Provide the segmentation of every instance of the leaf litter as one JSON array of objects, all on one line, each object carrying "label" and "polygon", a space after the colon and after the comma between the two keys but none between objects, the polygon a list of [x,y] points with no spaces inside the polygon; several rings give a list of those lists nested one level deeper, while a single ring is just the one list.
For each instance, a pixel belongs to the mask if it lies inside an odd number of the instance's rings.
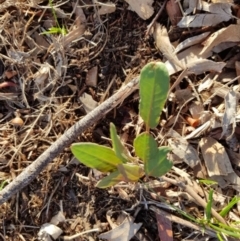
[{"label": "leaf litter", "polygon": [[[239,25],[238,14],[240,7],[232,1],[184,1],[184,3],[173,1],[165,7],[151,29],[149,39],[145,34],[149,23],[165,3],[156,1],[110,1],[64,2],[52,1],[59,25],[67,28],[67,34],[40,34],[57,25],[48,3],[36,0],[27,1],[17,1],[5,0],[0,6],[1,37],[0,130],[0,182],[7,184],[11,182],[68,129],[88,112],[95,109],[103,100],[119,89],[124,82],[138,75],[142,67],[148,62],[161,59],[166,65],[171,76],[172,87],[167,104],[157,129],[152,130],[160,145],[169,145],[172,149],[172,159],[174,164],[171,173],[151,187],[142,189],[139,185],[124,183],[106,190],[101,190],[94,187],[101,175],[73,161],[68,145],[62,153],[59,153],[36,179],[0,207],[0,234],[3,240],[35,240],[42,227],[56,227],[56,231],[63,240],[79,239],[84,240],[131,240],[151,240],[156,238],[168,240],[178,240],[209,237],[216,238],[216,232],[208,228],[203,232],[200,224],[191,222],[177,210],[188,210],[188,214],[198,219],[204,218],[204,209],[210,188],[197,182],[201,180],[218,181],[214,186],[213,209],[219,213],[239,191],[239,103]],[[132,132],[140,132],[144,127],[136,114],[138,97],[136,92],[119,106],[78,137],[79,141],[89,141],[109,145],[109,122],[114,122],[131,153],[134,154]],[[120,216],[119,211],[127,211],[130,222],[126,222],[109,232],[111,226],[106,215],[108,211],[116,212],[111,219],[115,220]],[[233,208],[224,221],[232,225],[234,221],[239,221],[239,208]],[[23,121],[16,125],[11,124],[16,117]],[[179,33],[172,42],[172,29]],[[213,211],[212,215],[219,220],[219,216]],[[56,213],[62,213],[61,218],[57,218]],[[166,23],[168,18],[171,22],[170,26]],[[59,220],[51,224],[51,219]],[[118,236],[112,239],[111,233]]]}]

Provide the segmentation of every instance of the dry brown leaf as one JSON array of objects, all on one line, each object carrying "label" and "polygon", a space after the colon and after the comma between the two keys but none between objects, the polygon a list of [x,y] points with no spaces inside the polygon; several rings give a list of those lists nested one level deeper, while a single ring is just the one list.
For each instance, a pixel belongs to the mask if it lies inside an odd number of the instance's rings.
[{"label": "dry brown leaf", "polygon": [[140,17],[144,20],[148,19],[153,15],[154,11],[152,6],[153,2],[153,0],[124,0],[129,4],[129,8],[128,9],[137,13],[139,17]]},{"label": "dry brown leaf", "polygon": [[171,43],[168,36],[167,29],[163,26],[159,24],[156,24],[154,30],[153,36],[155,40],[156,44],[158,48],[168,60],[172,65],[176,66],[180,69],[184,69],[184,65],[181,64],[179,60],[175,53],[175,49],[173,45]]},{"label": "dry brown leaf", "polygon": [[58,238],[62,233],[63,232],[62,229],[61,229],[55,225],[48,223],[46,223],[42,225],[40,231],[38,233],[38,239],[42,240],[43,241],[51,241],[53,237],[54,240]]},{"label": "dry brown leaf", "polygon": [[211,71],[220,73],[225,66],[227,64],[224,62],[216,62],[211,60],[205,59],[201,59],[203,60],[198,60],[191,63],[189,63],[188,67],[189,73],[193,73],[197,75],[201,74],[208,71]]},{"label": "dry brown leaf", "polygon": [[93,100],[92,96],[86,93],[83,93],[82,96],[81,95],[79,99],[83,105],[83,107],[87,114],[88,113],[90,112],[98,106],[98,102],[97,102],[94,100]]},{"label": "dry brown leaf", "polygon": [[221,136],[220,139],[224,136],[226,136],[226,139],[228,139],[234,134],[236,126],[236,122],[235,118],[237,105],[237,96],[235,91],[232,90],[231,89],[225,97],[225,109],[222,121],[222,127],[223,131]]},{"label": "dry brown leaf", "polygon": [[189,3],[194,2],[194,4],[190,5],[188,10],[185,12],[189,13],[195,10],[195,8],[199,10],[208,12],[209,13],[201,14],[195,14],[191,16],[184,16],[180,22],[178,24],[179,27],[184,28],[193,27],[214,26],[220,23],[225,21],[229,21],[232,17],[231,10],[231,4],[227,3],[214,3],[210,4],[204,1],[199,1],[196,5],[194,0]]},{"label": "dry brown leaf", "polygon": [[[211,52],[206,52],[202,54],[201,55],[202,47],[199,45],[195,45],[191,47],[186,49],[178,54],[177,55],[177,56],[180,61],[181,66],[185,66],[184,67],[189,69],[189,73],[190,72],[197,74],[201,74],[207,71],[211,71],[220,72],[225,65],[225,63],[221,62],[215,62],[211,60],[205,59],[211,56]],[[166,61],[165,63],[170,75],[175,73],[183,69],[178,65],[174,64],[173,61]]]},{"label": "dry brown leaf", "polygon": [[168,131],[168,141],[169,145],[172,149],[172,152],[180,158],[184,162],[188,165],[193,168],[195,166],[200,162],[197,151],[181,136],[175,131],[173,129],[170,129],[169,133]]},{"label": "dry brown leaf", "polygon": [[99,67],[95,66],[94,67],[88,70],[86,78],[86,85],[96,87],[97,85],[97,80],[98,68]]},{"label": "dry brown leaf", "polygon": [[212,75],[211,74],[207,74],[209,75],[206,75],[204,79],[201,80],[199,85],[198,88],[198,93],[200,93],[204,90],[208,90],[214,83],[214,80]]},{"label": "dry brown leaf", "polygon": [[134,223],[134,219],[133,218],[129,216],[130,217],[126,217],[126,219],[118,226],[110,231],[100,234],[98,237],[102,239],[106,239],[109,241],[129,241],[138,231],[142,225],[142,223],[137,223],[139,224]]},{"label": "dry brown leaf", "polygon": [[201,148],[202,153],[207,170],[210,177],[215,176],[226,176],[231,173],[233,173],[233,171],[231,163],[227,154],[224,147],[221,144],[211,137],[204,137],[206,138],[202,138],[199,144]]},{"label": "dry brown leaf", "polygon": [[201,52],[201,54],[205,53],[213,49],[213,47],[214,47],[223,42],[239,42],[240,40],[240,25],[231,25],[229,26],[221,29],[215,32],[210,36],[209,36],[207,40],[203,43],[204,47]]},{"label": "dry brown leaf", "polygon": [[180,20],[182,16],[182,13],[178,2],[174,0],[168,0],[166,6],[166,10],[172,25],[174,26],[178,25],[177,24]]},{"label": "dry brown leaf", "polygon": [[177,53],[183,50],[184,49],[185,49],[194,45],[199,44],[210,34],[210,32],[206,32],[204,33],[203,33],[199,35],[192,37],[189,38],[178,44],[178,45],[175,50],[175,53]]},{"label": "dry brown leaf", "polygon": [[99,2],[96,3],[101,7],[98,10],[98,14],[101,15],[109,14],[115,12],[116,10],[116,5],[114,3],[110,2],[103,3]]}]

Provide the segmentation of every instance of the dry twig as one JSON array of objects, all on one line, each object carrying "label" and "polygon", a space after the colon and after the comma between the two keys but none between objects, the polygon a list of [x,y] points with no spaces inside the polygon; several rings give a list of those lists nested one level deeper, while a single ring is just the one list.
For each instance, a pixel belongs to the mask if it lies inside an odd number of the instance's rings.
[{"label": "dry twig", "polygon": [[137,77],[126,85],[122,87],[119,91],[88,114],[76,123],[70,128],[56,141],[43,153],[31,164],[18,176],[8,185],[0,192],[0,204],[2,204],[30,183],[46,166],[49,163],[62,152],[65,147],[70,145],[81,133],[102,118],[107,113],[119,104],[135,90],[138,88],[139,77]]}]

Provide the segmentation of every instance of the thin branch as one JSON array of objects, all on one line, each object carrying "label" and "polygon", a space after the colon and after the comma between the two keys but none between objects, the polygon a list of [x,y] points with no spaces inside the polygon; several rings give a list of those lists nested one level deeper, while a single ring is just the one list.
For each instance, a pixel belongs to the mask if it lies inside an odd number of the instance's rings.
[{"label": "thin branch", "polygon": [[151,29],[159,17],[163,11],[167,2],[167,0],[165,0],[162,5],[159,11],[154,18],[150,24],[148,25],[147,30],[145,34],[145,36],[149,35],[149,33]]},{"label": "thin branch", "polygon": [[10,198],[31,182],[47,165],[63,151],[65,147],[69,146],[78,136],[106,115],[110,111],[120,103],[126,98],[134,91],[138,89],[139,77],[133,78],[133,80],[123,87],[111,97],[97,107],[89,113],[76,123],[69,129],[56,141],[43,153],[32,163],[18,176],[8,185],[0,192],[0,205],[7,201]]}]

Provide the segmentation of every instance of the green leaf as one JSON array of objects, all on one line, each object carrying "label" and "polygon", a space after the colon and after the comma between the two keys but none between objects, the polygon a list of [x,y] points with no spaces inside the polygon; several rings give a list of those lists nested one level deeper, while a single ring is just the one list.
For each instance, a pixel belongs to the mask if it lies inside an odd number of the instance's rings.
[{"label": "green leaf", "polygon": [[117,134],[116,128],[114,124],[112,123],[110,123],[110,134],[112,142],[113,148],[117,157],[124,163],[128,162],[128,155],[129,157],[128,151],[125,147],[120,140],[119,136]]},{"label": "green leaf", "polygon": [[140,115],[146,123],[147,128],[155,128],[158,124],[160,116],[165,104],[167,98],[169,87],[170,78],[169,77],[168,71],[164,63],[158,62],[151,62],[146,65],[142,70],[140,76],[140,105],[139,107]]},{"label": "green leaf", "polygon": [[42,32],[41,34],[59,34],[66,35],[67,33],[66,29],[64,28],[55,27],[51,27],[51,28],[48,29],[50,30]]},{"label": "green leaf", "polygon": [[136,137],[134,141],[134,145],[135,151],[137,156],[141,158],[144,163],[148,162],[150,160],[155,158],[156,154],[158,151],[157,143],[153,137],[148,133],[142,133]]},{"label": "green leaf", "polygon": [[212,188],[209,192],[208,200],[205,211],[206,219],[208,223],[211,221],[211,213],[213,198],[213,192]]},{"label": "green leaf", "polygon": [[101,188],[105,188],[110,187],[117,184],[118,183],[124,179],[123,175],[118,171],[120,170],[117,170],[111,173],[107,176],[105,177],[97,183],[96,187]]},{"label": "green leaf", "polygon": [[121,164],[122,162],[115,154],[113,150],[111,148],[103,146],[93,143],[75,143],[71,145],[71,150],[74,156],[82,163],[87,166],[91,168],[95,168],[100,171],[103,172],[107,172],[112,171],[117,169],[118,164]]},{"label": "green leaf", "polygon": [[200,181],[198,182],[206,185],[210,185],[209,186],[218,184],[218,182],[212,180],[206,179],[201,179],[197,180]]},{"label": "green leaf", "polygon": [[219,214],[223,217],[225,217],[233,207],[233,206],[239,202],[240,201],[240,197],[236,197],[236,195],[229,203],[226,207],[225,206]]},{"label": "green leaf", "polygon": [[7,180],[3,180],[5,181],[1,182],[0,187],[0,191],[4,188],[5,184],[6,186],[8,182]]},{"label": "green leaf", "polygon": [[173,163],[167,159],[167,155],[168,153],[171,149],[168,147],[162,147],[158,148],[157,143],[153,137],[148,133],[143,133],[136,137],[134,141],[134,146],[136,154],[136,155],[142,159],[144,163],[144,167],[146,175],[157,177],[159,177],[167,173],[172,167]]},{"label": "green leaf", "polygon": [[173,165],[173,163],[169,160],[167,159],[167,155],[171,149],[171,148],[163,146],[158,148],[158,151],[153,159],[146,161],[144,167],[146,175],[155,177],[159,177],[166,174],[168,172],[169,172]]},{"label": "green leaf", "polygon": [[129,164],[120,164],[118,165],[118,169],[122,175],[123,175],[124,179],[123,181],[128,182],[135,182],[139,180],[144,174],[143,169],[140,165],[133,164],[127,163]]},{"label": "green leaf", "polygon": [[106,177],[99,181],[97,185],[98,188],[106,188],[115,185],[121,181],[130,182],[135,182],[139,180],[144,174],[142,169],[140,166],[132,164],[121,164],[117,166],[119,169],[113,172]]}]

